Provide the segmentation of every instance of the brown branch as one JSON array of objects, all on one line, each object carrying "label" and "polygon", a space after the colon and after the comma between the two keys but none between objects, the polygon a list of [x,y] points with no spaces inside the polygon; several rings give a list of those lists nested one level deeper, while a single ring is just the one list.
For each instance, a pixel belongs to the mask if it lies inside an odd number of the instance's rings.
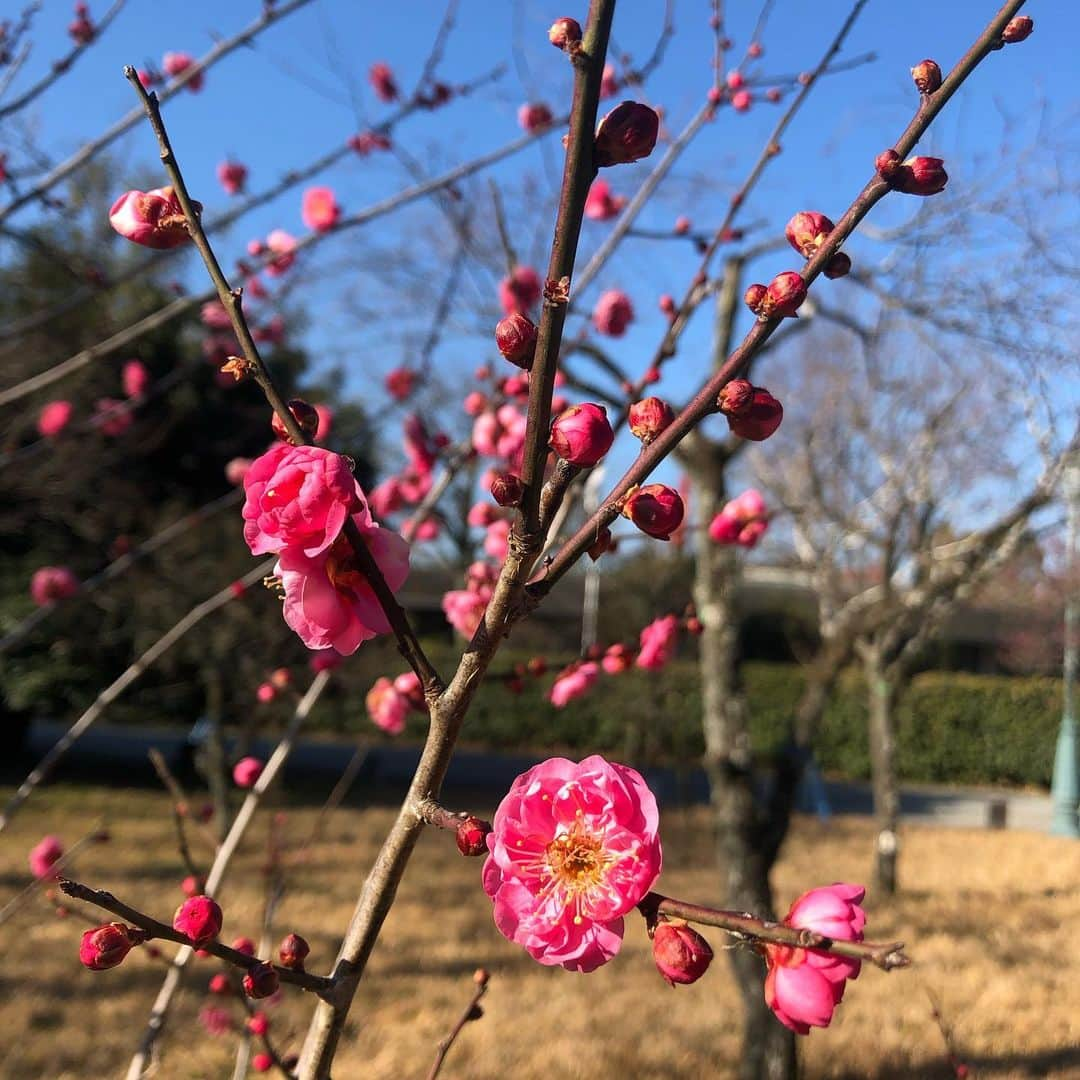
[{"label": "brown branch", "polygon": [[655,921],[657,915],[667,915],[704,925],[713,926],[744,939],[756,942],[765,942],[801,948],[809,948],[856,960],[870,962],[885,971],[907,966],[912,962],[904,952],[903,942],[874,943],[835,940],[814,931],[790,927],[773,921],[759,919],[745,913],[710,908],[650,892],[637,906],[648,921]]},{"label": "brown branch", "polygon": [[[229,314],[232,327],[253,377],[295,445],[312,445],[312,439],[305,434],[288,408],[258,350],[242,308],[242,289],[231,289],[202,226],[171,145],[160,111],[156,95],[143,87],[134,68],[129,65],[124,68],[125,76],[140,98],[159,144],[162,163],[171,181],[184,214],[189,234],[200,253],[217,292],[218,298]],[[358,528],[350,517],[342,530],[349,541],[360,570],[373,592],[394,633],[400,651],[422,682],[426,693],[432,698],[443,690],[442,680],[428,658],[404,610],[398,602]]]},{"label": "brown branch", "polygon": [[[186,935],[123,902],[107,891],[94,889],[81,883],[62,878],[58,883],[62,892],[69,896],[89,903],[117,915],[125,921],[146,931],[151,939],[155,938],[172,941],[181,945],[192,946],[192,941]],[[272,964],[281,982],[288,983],[316,993],[322,996],[332,987],[332,979]],[[216,940],[198,946],[202,949],[240,969],[247,971],[264,963],[259,958],[239,951]]]},{"label": "brown branch", "polygon": [[[716,411],[716,397],[724,385],[743,371],[782,321],[774,318],[755,323],[742,342],[675,420],[638,458],[597,510],[559,552],[541,579],[530,584],[529,591],[533,600],[540,600],[594,542],[597,532],[611,522],[618,513],[617,505],[633,485],[641,482],[704,417]],[[977,66],[998,45],[1002,29],[1023,5],[1024,0],[1009,0],[945,79],[937,92],[922,98],[918,111],[894,146],[901,159],[909,153],[941,109]],[[875,174],[838,221],[827,240],[802,270],[802,277],[809,286],[858,224],[889,191],[889,185]],[[664,343],[658,353],[664,354]]]},{"label": "brown branch", "polygon": [[475,989],[468,1003],[455,1024],[444,1038],[438,1044],[435,1058],[427,1075],[427,1080],[436,1080],[440,1072],[449,1051],[460,1033],[468,1022],[479,1019],[482,1015],[479,1004],[487,989],[489,978],[487,971],[479,969],[474,976]]},{"label": "brown branch", "polygon": [[[189,871],[197,876],[202,876],[194,864],[187,846],[184,828],[184,820],[187,815],[190,803],[182,786],[170,769],[164,755],[154,746],[148,752],[148,756],[155,771],[173,800],[173,809],[182,856]],[[202,836],[212,849],[216,850],[217,841],[212,832],[202,822],[197,822]]]},{"label": "brown branch", "polygon": [[[8,801],[0,817],[0,833],[8,825],[15,814],[38,785],[49,776],[61,758],[109,706],[114,701],[147,670],[176,642],[208,615],[217,610],[234,598],[233,583],[229,584],[193,608],[147,649],[115,680],[102,690],[91,705],[46,754],[26,778]],[[245,588],[261,580],[272,568],[276,560],[272,558],[261,563],[238,581]]]}]

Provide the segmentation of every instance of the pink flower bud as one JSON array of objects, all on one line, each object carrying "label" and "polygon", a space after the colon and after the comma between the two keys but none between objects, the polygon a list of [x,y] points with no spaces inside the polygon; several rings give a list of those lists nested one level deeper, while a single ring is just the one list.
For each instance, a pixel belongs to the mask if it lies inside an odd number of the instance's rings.
[{"label": "pink flower bud", "polygon": [[525,103],[519,107],[517,116],[519,125],[525,131],[531,133],[539,132],[550,126],[553,120],[552,112],[546,104],[540,103]]},{"label": "pink flower bud", "polygon": [[254,1072],[259,1073],[265,1073],[271,1071],[274,1065],[273,1057],[264,1050],[253,1055],[251,1059],[251,1066]]},{"label": "pink flower bud", "polygon": [[850,257],[846,253],[841,251],[836,253],[829,259],[824,268],[823,272],[827,278],[834,279],[846,276],[850,271],[852,263]]},{"label": "pink flower bud", "polygon": [[260,1037],[264,1036],[269,1030],[269,1019],[266,1013],[259,1011],[251,1015],[246,1022],[247,1030],[253,1035]]},{"label": "pink flower bud", "polygon": [[279,948],[279,957],[281,966],[293,970],[303,970],[305,961],[310,952],[310,946],[303,937],[294,933],[290,933],[283,939]]},{"label": "pink flower bud", "polygon": [[807,259],[811,258],[833,230],[834,224],[829,218],[819,212],[801,211],[792,216],[785,229],[785,235],[793,248]]},{"label": "pink flower bud", "polygon": [[629,297],[620,290],[608,290],[599,298],[593,313],[593,323],[598,332],[613,337],[622,337],[634,317],[633,305]]},{"label": "pink flower bud", "polygon": [[498,473],[491,482],[490,489],[491,495],[497,504],[502,507],[513,507],[519,505],[523,494],[523,485],[520,477],[513,473]]},{"label": "pink flower bud", "polygon": [[683,521],[684,509],[682,498],[676,490],[663,484],[649,484],[637,488],[629,495],[621,511],[633,524],[648,535],[661,540],[668,540]]},{"label": "pink flower bud", "polygon": [[47,403],[41,410],[37,423],[38,432],[42,437],[53,438],[60,434],[70,421],[74,410],[71,402],[66,400],[57,400]]},{"label": "pink flower bud", "polygon": [[921,196],[928,196],[940,192],[947,185],[948,177],[943,167],[943,159],[921,156],[910,159],[899,166],[891,181],[893,188],[901,192]]},{"label": "pink flower bud", "polygon": [[648,397],[631,405],[628,411],[628,421],[631,432],[647,446],[664,430],[673,422],[674,416],[672,409],[666,402],[657,397]]},{"label": "pink flower bud", "polygon": [[188,897],[192,897],[201,894],[205,886],[205,881],[201,876],[193,875],[188,875],[181,881],[181,891]]},{"label": "pink flower bud", "polygon": [[747,51],[748,55],[753,58],[758,58],[762,56],[764,51],[762,45],[757,42],[751,42],[748,46]]},{"label": "pink flower bud", "polygon": [[707,941],[682,920],[660,920],[655,928],[653,936],[653,958],[660,973],[669,984],[690,984],[697,981],[707,970],[713,958],[713,952]]},{"label": "pink flower bud", "polygon": [[256,949],[256,944],[251,938],[243,936],[234,940],[231,945],[231,948],[247,956],[255,957]]},{"label": "pink flower bud", "polygon": [[276,697],[276,691],[273,685],[268,682],[263,682],[258,687],[256,691],[256,697],[258,702],[262,704],[267,704],[273,701]]},{"label": "pink flower bud", "polygon": [[79,952],[80,962],[89,969],[95,971],[105,970],[118,966],[124,959],[132,947],[143,940],[141,932],[122,923],[114,922],[85,931],[82,936]]},{"label": "pink flower bud", "polygon": [[333,190],[327,187],[313,187],[305,190],[302,197],[301,218],[306,227],[317,232],[324,232],[333,228],[341,217],[341,211]]},{"label": "pink flower bud", "polygon": [[659,117],[654,110],[643,104],[625,100],[601,119],[597,129],[594,150],[594,161],[597,167],[606,167],[624,163],[631,163],[649,156],[655,147],[659,128]]},{"label": "pink flower bud", "polygon": [[122,383],[125,395],[130,398],[139,398],[145,393],[150,381],[150,373],[143,363],[135,358],[125,363],[122,370]]},{"label": "pink flower bud", "polygon": [[766,300],[768,290],[766,286],[759,283],[749,285],[744,294],[744,301],[749,309],[756,315],[760,315],[764,309],[763,306]]},{"label": "pink flower bud", "polygon": [[731,99],[731,103],[734,110],[738,112],[744,112],[749,110],[753,99],[750,91],[743,89],[732,94]]},{"label": "pink flower bud", "polygon": [[527,371],[532,368],[537,337],[537,327],[526,314],[516,311],[509,314],[497,324],[495,332],[496,344],[503,357],[517,366]]},{"label": "pink flower bud", "polygon": [[209,981],[207,988],[209,993],[221,996],[227,996],[231,993],[232,987],[228,975],[222,972],[213,975]]},{"label": "pink flower bud", "polygon": [[618,215],[626,203],[626,197],[613,195],[609,184],[604,180],[598,179],[593,182],[587,197],[584,210],[585,216],[591,220],[601,221],[608,220]]},{"label": "pink flower bud", "polygon": [[499,297],[504,313],[508,315],[514,312],[526,312],[538,302],[542,294],[542,284],[536,270],[532,267],[519,265],[515,267],[511,275],[501,280],[499,287]]},{"label": "pink flower bud", "polygon": [[744,414],[752,405],[755,389],[750,382],[744,379],[736,379],[727,383],[720,391],[717,403],[721,412],[729,416],[736,416]]},{"label": "pink flower bud", "polygon": [[[166,74],[172,78],[180,78],[196,63],[195,58],[185,52],[169,52],[163,55],[162,67]],[[200,71],[190,78],[185,85],[189,91],[194,92],[201,90],[204,84],[204,73]]]},{"label": "pink flower bud", "polygon": [[45,566],[35,571],[31,578],[30,593],[33,600],[39,606],[70,598],[78,592],[80,584],[75,574],[67,567]]},{"label": "pink flower bud", "polygon": [[1002,40],[1006,43],[1018,43],[1023,41],[1032,33],[1034,26],[1033,20],[1029,16],[1020,15],[1013,18],[1007,25],[1002,33]]},{"label": "pink flower bud", "polygon": [[727,74],[725,81],[727,86],[731,90],[737,90],[744,86],[745,81],[743,75],[737,70],[733,70]]},{"label": "pink flower bud", "polygon": [[253,787],[263,770],[264,764],[259,758],[249,756],[240,759],[233,768],[233,780],[238,787],[246,789]]},{"label": "pink flower bud", "polygon": [[600,98],[603,100],[613,97],[618,92],[619,85],[614,66],[609,63],[605,65],[602,73],[600,91]]},{"label": "pink flower bud", "polygon": [[763,441],[775,432],[782,422],[783,410],[782,404],[764,388],[754,387],[751,402],[736,414],[728,414],[729,429],[735,434],[750,441]]},{"label": "pink flower bud", "polygon": [[406,367],[400,367],[393,370],[386,375],[384,382],[386,389],[395,400],[402,401],[409,397],[414,390],[417,379],[417,373]]},{"label": "pink flower bud", "polygon": [[806,298],[807,290],[804,280],[798,272],[789,271],[778,274],[768,286],[765,306],[769,317],[796,317],[796,311]]},{"label": "pink flower bud", "polygon": [[216,166],[216,174],[219,182],[227,195],[235,195],[243,192],[249,170],[244,164],[226,159]]},{"label": "pink flower bud", "polygon": [[900,155],[892,148],[880,152],[875,159],[875,170],[882,179],[891,182],[899,169],[901,165]]},{"label": "pink flower bud", "polygon": [[210,896],[198,895],[187,899],[176,911],[173,922],[174,929],[187,937],[197,946],[201,946],[213,940],[220,932],[223,918],[220,906]]},{"label": "pink flower bud", "polygon": [[577,20],[567,17],[562,17],[555,20],[549,29],[548,34],[549,40],[553,46],[565,51],[579,44],[582,39],[582,29]]},{"label": "pink flower bud", "polygon": [[[190,240],[183,211],[173,188],[168,186],[146,192],[135,190],[127,191],[116,200],[109,211],[109,221],[114,230],[127,239],[144,246],[161,250],[175,248]],[[201,204],[194,203],[196,211],[201,211]]]},{"label": "pink flower bud", "polygon": [[260,962],[245,973],[242,979],[242,986],[247,996],[253,999],[262,999],[272,996],[279,988],[279,976],[271,964],[264,962]]},{"label": "pink flower bud", "polygon": [[53,878],[57,875],[52,869],[53,865],[63,856],[63,846],[59,837],[50,834],[45,836],[29,853],[29,863],[32,874],[40,880]]},{"label": "pink flower bud", "polygon": [[585,403],[568,409],[557,416],[552,425],[549,444],[558,456],[572,465],[582,467],[594,466],[609,450],[614,440],[614,433],[607,419],[605,407],[592,403]]},{"label": "pink flower bud", "polygon": [[669,294],[662,294],[659,300],[659,307],[662,313],[666,315],[669,319],[674,319],[677,313],[677,307],[674,298]]},{"label": "pink flower bud", "polygon": [[[314,436],[319,424],[319,415],[314,407],[302,399],[294,398],[287,401],[287,407],[303,433],[310,437]],[[288,433],[282,420],[275,411],[271,419],[271,428],[276,438],[291,445],[297,445]]]},{"label": "pink flower bud", "polygon": [[394,102],[398,97],[398,88],[392,71],[386,63],[378,62],[370,67],[368,75],[369,81],[377,97],[385,103]]},{"label": "pink flower bud", "polygon": [[942,85],[942,74],[939,65],[931,59],[925,59],[910,70],[915,86],[920,93],[925,95],[932,94]]},{"label": "pink flower bud", "polygon": [[456,841],[458,849],[462,855],[472,857],[484,855],[488,852],[486,838],[492,830],[491,824],[474,816],[469,816],[462,821],[456,832]]}]

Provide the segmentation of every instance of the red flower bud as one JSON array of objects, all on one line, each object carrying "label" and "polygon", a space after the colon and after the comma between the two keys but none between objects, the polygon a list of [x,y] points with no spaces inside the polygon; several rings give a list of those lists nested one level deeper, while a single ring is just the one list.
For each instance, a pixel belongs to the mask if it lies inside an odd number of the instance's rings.
[{"label": "red flower bud", "polygon": [[192,897],[201,893],[205,887],[205,879],[200,876],[194,875],[188,875],[183,880],[181,884],[181,888],[185,896]]},{"label": "red flower bud", "polygon": [[508,315],[497,324],[495,334],[497,347],[502,355],[513,364],[525,370],[531,370],[537,339],[537,326],[524,314],[517,311]]},{"label": "red flower bud", "polygon": [[1033,21],[1029,16],[1020,15],[1013,18],[1006,26],[1002,33],[1002,40],[1006,43],[1018,43],[1023,41],[1032,33],[1034,25]]},{"label": "red flower bud", "polygon": [[492,480],[490,487],[491,496],[500,507],[514,507],[520,503],[523,493],[523,485],[520,477],[515,474],[507,472],[496,474]]},{"label": "red flower bud", "polygon": [[759,315],[767,296],[767,287],[759,283],[749,285],[744,294],[744,301],[749,309],[756,315]]},{"label": "red flower bud", "polygon": [[382,101],[388,103],[397,99],[399,93],[395,78],[391,69],[386,63],[379,62],[372,65],[368,74],[369,81],[377,97]]},{"label": "red flower bud", "polygon": [[628,411],[628,420],[631,433],[647,446],[664,430],[673,422],[674,416],[672,409],[666,402],[657,397],[649,397],[631,405]]},{"label": "red flower bud", "polygon": [[925,59],[911,69],[912,78],[917,89],[921,94],[933,94],[942,84],[942,74],[939,65],[931,59]]},{"label": "red flower bud", "polygon": [[223,917],[220,906],[210,897],[203,895],[197,895],[186,900],[176,911],[173,922],[174,929],[187,937],[197,946],[206,944],[218,935],[221,929]]},{"label": "red flower bud", "polygon": [[582,29],[580,25],[574,18],[562,17],[555,20],[548,32],[548,38],[552,45],[562,50],[568,50],[582,41]]},{"label": "red flower bud", "polygon": [[785,230],[785,235],[793,248],[807,259],[811,258],[833,230],[834,224],[829,218],[819,212],[803,211],[795,214],[788,223]]},{"label": "red flower bud", "polygon": [[[295,398],[287,401],[287,407],[302,431],[309,437],[313,437],[319,426],[319,418],[318,413],[314,406],[301,399]],[[295,445],[288,433],[282,420],[275,412],[272,416],[271,425],[274,435],[280,440]]]},{"label": "red flower bud", "polygon": [[650,155],[655,146],[659,127],[659,117],[654,110],[641,103],[624,101],[602,118],[597,128],[594,150],[594,162],[598,168],[637,161]]},{"label": "red flower bud", "polygon": [[208,985],[208,990],[211,994],[220,995],[226,995],[230,994],[232,988],[227,974],[220,972],[210,978]]},{"label": "red flower bud", "polygon": [[600,530],[597,538],[587,550],[590,559],[595,562],[606,552],[610,550],[614,547],[614,543],[610,529],[605,527]]},{"label": "red flower bud", "polygon": [[304,962],[310,951],[310,946],[303,937],[294,933],[290,933],[283,939],[279,948],[279,957],[281,965],[286,968],[294,970],[303,970]]},{"label": "red flower bud", "polygon": [[875,159],[875,168],[879,176],[886,181],[891,181],[896,174],[901,165],[900,155],[892,148],[880,152]]},{"label": "red flower bud", "polygon": [[492,831],[492,826],[487,822],[474,816],[469,816],[463,820],[457,829],[456,834],[457,847],[463,856],[477,856],[487,854],[486,836]]},{"label": "red flower bud", "polygon": [[846,276],[850,271],[852,263],[850,258],[846,253],[841,251],[836,253],[829,259],[824,268],[823,272],[827,278],[834,279]]},{"label": "red flower bud", "polygon": [[707,941],[684,921],[662,921],[657,924],[653,937],[653,957],[659,972],[670,985],[689,984],[698,980],[708,968],[713,958],[713,952]]},{"label": "red flower bud", "polygon": [[702,634],[704,627],[700,620],[695,616],[691,616],[687,618],[686,625],[686,630],[691,634],[696,636]]},{"label": "red flower bud", "polygon": [[231,948],[247,956],[254,956],[256,952],[256,946],[254,941],[247,937],[239,937],[232,942]]},{"label": "red flower bud", "polygon": [[662,540],[669,540],[671,535],[681,524],[684,514],[682,498],[676,490],[662,484],[649,484],[635,489],[626,500],[621,513],[647,535]]},{"label": "red flower bud", "polygon": [[140,943],[142,936],[140,931],[117,922],[104,925],[85,931],[82,936],[79,952],[80,962],[90,970],[98,971],[110,969],[119,965],[133,946]]},{"label": "red flower bud", "polygon": [[541,677],[547,672],[547,665],[546,660],[542,657],[532,657],[527,664],[527,670],[530,675],[534,677]]},{"label": "red flower bud", "polygon": [[266,1013],[259,1011],[250,1016],[246,1022],[246,1027],[251,1034],[261,1037],[266,1034],[269,1029],[269,1019]]},{"label": "red flower bud", "polygon": [[[109,212],[110,225],[122,236],[141,245],[156,249],[171,249],[191,240],[183,211],[173,187],[168,186],[146,192],[135,190],[126,192],[115,201]],[[202,209],[200,204],[193,203],[197,214]]]},{"label": "red flower bud", "polygon": [[717,403],[721,412],[730,417],[742,415],[750,408],[753,403],[755,389],[750,382],[744,379],[736,379],[727,383],[720,391]]},{"label": "red flower bud", "polygon": [[737,415],[728,415],[729,428],[734,434],[752,441],[763,441],[776,431],[782,421],[784,407],[764,388],[754,387],[751,402]]},{"label": "red flower bud", "polygon": [[766,304],[770,317],[796,317],[796,310],[806,298],[807,288],[801,275],[792,271],[779,273],[768,286]]},{"label": "red flower bud", "polygon": [[928,196],[940,192],[946,185],[948,178],[942,159],[930,157],[915,157],[902,164],[897,170],[891,182],[895,190],[905,193],[922,196]]},{"label": "red flower bud", "polygon": [[591,403],[587,403],[566,409],[553,421],[549,444],[558,456],[572,465],[582,467],[594,466],[609,450],[614,439],[614,433],[609,423],[603,406]]},{"label": "red flower bud", "polygon": [[257,1073],[264,1073],[272,1070],[274,1062],[272,1056],[268,1053],[264,1052],[260,1052],[253,1055],[251,1059],[251,1066],[253,1071]]},{"label": "red flower bud", "polygon": [[265,962],[261,962],[248,970],[243,976],[242,983],[244,990],[248,997],[255,999],[267,998],[276,993],[279,987],[279,976],[271,964]]},{"label": "red flower bud", "polygon": [[673,319],[677,313],[677,307],[674,298],[669,294],[662,294],[659,300],[659,307],[662,313],[666,315],[669,319]]}]

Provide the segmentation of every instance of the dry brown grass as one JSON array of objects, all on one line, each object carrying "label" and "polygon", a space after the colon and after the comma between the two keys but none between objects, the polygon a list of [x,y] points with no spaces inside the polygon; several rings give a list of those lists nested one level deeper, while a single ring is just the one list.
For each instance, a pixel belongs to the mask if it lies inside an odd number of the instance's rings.
[{"label": "dry brown grass", "polygon": [[[588,977],[542,968],[496,934],[479,881],[479,862],[460,859],[446,833],[424,836],[361,989],[335,1075],[339,1079],[424,1077],[437,1040],[446,1032],[471,991],[471,973],[480,964],[494,973],[483,1021],[467,1026],[442,1075],[448,1078],[698,1078],[732,1076],[740,1025],[737,999],[722,956],[697,986],[669,991],[654,971],[640,923],[629,919],[626,943],[618,960]],[[918,966],[889,976],[868,969],[851,989],[832,1026],[801,1041],[806,1077],[949,1077],[925,989],[939,995],[961,1051],[982,1077],[1080,1077],[1080,999],[1074,941],[1080,922],[1080,844],[1041,835],[911,827],[904,832],[903,896],[894,904],[867,903],[873,937],[906,939]],[[91,974],[76,963],[79,920],[53,918],[43,898],[1,928],[0,997],[5,1037],[0,1045],[0,1075],[11,1080],[120,1076],[163,974],[161,965],[136,952],[116,971]],[[0,853],[0,903],[26,881],[26,851],[48,830],[72,842],[98,814],[108,816],[113,840],[79,857],[75,875],[167,918],[179,900],[179,870],[164,795],[94,788],[52,788],[40,793],[4,836]],[[293,872],[276,928],[302,931],[312,943],[312,970],[327,966],[361,878],[393,813],[378,808],[340,811],[306,866]],[[872,830],[865,820],[840,819],[825,827],[810,819],[799,822],[775,878],[782,903],[813,884],[865,878]],[[159,1076],[186,1079],[231,1077],[233,1039],[205,1037],[196,1017],[217,961],[198,961],[169,1024]],[[665,814],[666,891],[705,902],[717,898],[706,813],[700,810]],[[223,894],[226,939],[258,929],[265,820],[250,838]],[[287,1047],[298,1046],[311,1003],[292,990],[272,1012],[274,1031]],[[299,807],[288,812],[288,833],[305,836],[315,812]]]}]

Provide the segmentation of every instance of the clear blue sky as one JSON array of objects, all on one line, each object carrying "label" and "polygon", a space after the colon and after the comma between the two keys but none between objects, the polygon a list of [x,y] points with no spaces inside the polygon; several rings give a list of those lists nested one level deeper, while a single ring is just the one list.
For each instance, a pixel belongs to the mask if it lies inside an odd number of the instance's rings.
[{"label": "clear blue sky", "polygon": [[[247,163],[253,191],[333,147],[386,112],[367,87],[366,70],[377,59],[390,63],[405,88],[413,85],[444,7],[435,0],[380,4],[318,0],[212,70],[200,94],[181,93],[167,105],[165,115],[194,194],[213,211],[228,203],[214,179],[214,167],[227,153]],[[992,0],[870,0],[841,57],[876,51],[874,64],[823,81],[784,140],[783,151],[746,209],[743,220],[767,219],[775,230],[796,209],[813,207],[837,215],[867,179],[874,155],[900,133],[916,103],[908,68],[928,56],[948,70],[999,6]],[[406,122],[396,138],[430,168],[453,164],[514,137],[518,103],[539,98],[558,111],[569,99],[569,66],[546,41],[546,27],[557,14],[584,17],[583,4],[465,0],[439,73],[449,83],[466,81],[504,60],[508,74],[470,100]],[[981,152],[996,151],[1006,137],[1019,148],[1029,145],[1040,122],[1053,139],[1071,140],[1071,163],[1076,166],[1076,43],[1080,38],[1080,4],[1032,2],[1025,9],[1037,21],[1034,36],[989,58],[919,149],[946,157],[952,182],[942,199],[964,199]],[[121,64],[157,61],[166,49],[199,53],[253,19],[260,6],[255,0],[190,0],[175,8],[153,0],[131,0],[104,38],[29,111],[42,148],[59,159],[133,106],[135,96],[120,74]],[[328,244],[318,294],[302,294],[314,317],[304,342],[329,362],[346,362],[354,390],[408,358],[427,328],[423,319],[396,318],[391,326],[368,324],[341,300],[339,285],[369,300],[380,297],[377,254],[429,242],[435,255],[452,247],[445,221],[427,204],[371,230],[346,234]],[[743,116],[725,108],[676,169],[641,224],[666,229],[680,212],[710,229],[779,115],[776,107],[762,103]],[[664,291],[680,295],[698,260],[686,246],[634,241],[601,277],[597,289],[619,286],[632,295],[641,314],[617,351],[638,372],[661,333],[655,298]],[[675,31],[665,62],[644,91],[649,101],[663,105],[673,132],[693,114],[709,85],[711,45],[706,0],[675,0]],[[851,6],[848,0],[779,0],[762,39],[766,53],[751,73],[788,74],[812,67]],[[542,208],[557,184],[559,160],[553,144],[530,149],[494,174],[509,192],[531,177],[536,186],[532,216],[521,213],[521,254],[543,265],[551,218]],[[363,160],[350,157],[325,177],[349,212],[396,190],[405,182],[403,167],[388,154]],[[652,50],[664,6],[657,0],[621,0],[616,16],[615,43],[639,62]],[[19,82],[36,77],[66,46],[71,4],[47,0],[36,24],[34,53]],[[220,246],[226,261],[239,254],[246,240],[280,226],[301,234],[297,191],[240,224]],[[676,401],[689,390],[709,345],[710,314],[701,311],[662,390]],[[455,323],[438,356],[447,371],[469,370],[493,353],[473,318]],[[154,168],[155,150],[150,131],[141,123],[119,143],[117,154],[134,171]],[[728,4],[735,57],[742,55],[759,5]],[[646,164],[609,171],[614,190],[630,194],[648,170]],[[769,256],[762,277],[798,265],[791,252]],[[893,204],[874,212],[878,225],[901,219],[912,208]],[[603,237],[607,225],[586,224],[584,255]],[[626,462],[629,449],[615,453],[614,468]],[[93,0],[92,14],[104,12],[105,0]],[[192,263],[189,280],[203,287]],[[434,276],[431,303],[442,285]]]}]

